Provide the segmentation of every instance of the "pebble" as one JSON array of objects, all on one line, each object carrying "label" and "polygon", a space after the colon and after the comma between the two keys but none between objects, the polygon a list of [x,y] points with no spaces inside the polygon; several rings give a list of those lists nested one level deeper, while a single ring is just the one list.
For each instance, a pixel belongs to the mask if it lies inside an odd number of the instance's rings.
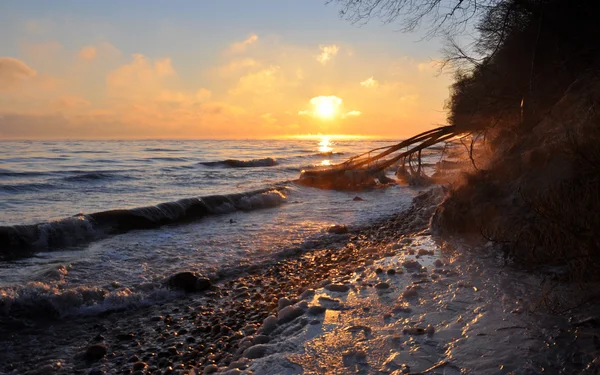
[{"label": "pebble", "polygon": [[329,227],[327,230],[328,233],[337,234],[343,234],[348,233],[348,227],[347,229],[346,225],[341,225],[337,224]]},{"label": "pebble", "polygon": [[263,322],[263,324],[262,333],[266,335],[270,334],[277,326],[277,318],[274,316],[268,316]]},{"label": "pebble", "polygon": [[243,355],[247,358],[252,359],[260,358],[266,355],[269,348],[269,346],[264,344],[259,344],[251,347],[245,350]]},{"label": "pebble", "polygon": [[404,291],[402,296],[406,299],[416,297],[418,294],[417,289],[411,286],[408,286],[406,290]]},{"label": "pebble", "polygon": [[402,263],[402,264],[405,268],[410,269],[421,269],[422,265],[417,261],[411,260],[407,260]]},{"label": "pebble", "polygon": [[314,306],[310,306],[308,310],[308,313],[314,315],[319,315],[325,313],[326,309],[325,307],[318,305],[312,305]]},{"label": "pebble", "polygon": [[328,284],[323,288],[329,291],[336,292],[340,292],[344,293],[349,291],[349,286],[344,284]]},{"label": "pebble", "polygon": [[143,370],[148,367],[147,363],[143,362],[136,362],[133,366],[133,371]]},{"label": "pebble", "polygon": [[102,344],[96,344],[89,346],[86,351],[85,356],[89,361],[96,361],[101,359],[105,356],[107,352],[107,348],[106,345]]},{"label": "pebble", "polygon": [[381,282],[375,285],[376,290],[377,289],[382,290],[390,288],[390,287],[389,283],[385,282]]},{"label": "pebble", "polygon": [[265,344],[269,342],[270,340],[270,338],[268,336],[264,335],[257,335],[252,339],[253,344]]},{"label": "pebble", "polygon": [[300,308],[292,306],[287,306],[278,312],[278,324],[283,324],[291,321],[300,316],[304,314],[304,311]]},{"label": "pebble", "polygon": [[300,300],[304,300],[309,298],[313,296],[314,296],[315,292],[313,289],[308,289],[304,291],[298,296],[299,301]]},{"label": "pebble", "polygon": [[211,364],[205,367],[204,366],[203,374],[212,374],[218,372],[219,370],[218,366],[214,365],[215,364]]},{"label": "pebble", "polygon": [[394,269],[388,269],[387,272],[388,275],[394,275],[396,274],[396,270]]},{"label": "pebble", "polygon": [[292,305],[292,303],[290,299],[283,297],[284,298],[280,298],[278,302],[278,311],[288,306]]}]

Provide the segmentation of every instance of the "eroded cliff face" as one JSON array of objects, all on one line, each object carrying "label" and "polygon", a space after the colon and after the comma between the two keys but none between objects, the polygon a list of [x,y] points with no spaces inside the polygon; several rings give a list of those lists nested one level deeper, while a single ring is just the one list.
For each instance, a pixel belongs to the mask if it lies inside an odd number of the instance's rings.
[{"label": "eroded cliff face", "polygon": [[438,208],[432,220],[432,229],[439,234],[458,234],[496,242],[506,256],[528,266],[548,264],[569,266],[573,274],[598,276],[595,271],[600,264],[600,242],[595,232],[600,226],[600,80],[597,75],[589,74],[573,83],[559,102],[554,106],[533,127],[516,124],[509,129],[489,129],[487,146],[490,158],[481,164],[481,169],[467,173],[449,189],[445,199]]}]

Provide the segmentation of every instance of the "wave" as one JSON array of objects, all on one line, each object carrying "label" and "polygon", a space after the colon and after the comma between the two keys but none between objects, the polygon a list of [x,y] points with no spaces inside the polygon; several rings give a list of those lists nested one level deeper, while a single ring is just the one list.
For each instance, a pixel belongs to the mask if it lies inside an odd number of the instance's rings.
[{"label": "wave", "polygon": [[6,184],[0,185],[0,191],[8,193],[18,193],[30,191],[38,191],[55,188],[54,184],[46,183],[24,183],[22,184]]},{"label": "wave", "polygon": [[152,158],[148,158],[145,160],[162,161],[186,161],[190,160],[184,157],[150,157]]},{"label": "wave", "polygon": [[146,148],[142,150],[148,152],[181,152],[182,150],[173,149],[161,148]]},{"label": "wave", "polygon": [[48,174],[50,172],[43,172],[31,171],[21,172],[4,169],[0,169],[0,177],[35,177],[44,176]]},{"label": "wave", "polygon": [[40,251],[47,251],[77,245],[110,235],[124,233],[132,230],[151,229],[165,225],[192,221],[206,216],[233,212],[239,210],[247,211],[278,206],[286,201],[286,196],[282,193],[286,188],[280,187],[227,195],[217,195],[184,199],[172,202],[161,203],[157,205],[130,209],[121,209],[105,211],[89,214],[80,214],[57,221],[28,225],[0,226],[0,260],[26,257]]},{"label": "wave", "polygon": [[200,164],[211,167],[241,168],[262,167],[276,166],[278,163],[276,159],[269,157],[266,158],[249,160],[226,159],[228,160],[208,162],[202,162],[198,164]]},{"label": "wave", "polygon": [[104,312],[121,310],[134,307],[149,305],[168,300],[182,293],[166,289],[161,283],[147,283],[129,288],[106,288],[90,286],[81,286],[70,288],[64,288],[62,283],[36,281],[18,286],[0,288],[0,325],[4,317],[9,320],[17,318],[50,319],[58,319],[78,315],[92,315]]},{"label": "wave", "polygon": [[66,177],[63,178],[63,181],[74,182],[81,182],[101,180],[110,179],[115,179],[132,178],[129,176],[119,176],[115,174],[108,172],[90,172],[88,173],[84,173]]}]

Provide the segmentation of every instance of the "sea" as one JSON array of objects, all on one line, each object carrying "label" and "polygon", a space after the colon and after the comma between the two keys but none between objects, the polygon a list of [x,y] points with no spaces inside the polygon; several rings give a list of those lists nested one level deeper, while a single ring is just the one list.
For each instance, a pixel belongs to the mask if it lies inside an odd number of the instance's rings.
[{"label": "sea", "polygon": [[[34,316],[41,305],[50,305],[62,317],[85,314],[96,314],[108,310],[156,303],[173,298],[173,292],[164,287],[166,278],[180,271],[198,272],[212,277],[302,251],[318,248],[329,235],[327,227],[337,224],[358,227],[408,208],[418,190],[401,184],[360,191],[332,191],[303,186],[295,182],[303,169],[334,164],[368,150],[395,143],[401,140],[349,139],[337,140],[324,137],[312,139],[245,140],[154,140],[0,141],[0,307],[0,315],[17,310]],[[425,157],[432,165],[438,156],[432,153]]]}]

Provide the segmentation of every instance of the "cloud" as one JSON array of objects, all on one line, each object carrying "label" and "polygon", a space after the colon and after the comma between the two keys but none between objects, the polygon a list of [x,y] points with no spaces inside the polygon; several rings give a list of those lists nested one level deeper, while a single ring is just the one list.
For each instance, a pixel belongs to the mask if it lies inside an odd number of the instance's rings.
[{"label": "cloud", "polygon": [[87,107],[91,105],[89,101],[77,96],[61,96],[53,101],[53,105],[63,109],[70,109]]},{"label": "cloud", "polygon": [[338,45],[332,44],[330,45],[320,45],[319,47],[321,51],[321,52],[316,58],[320,63],[324,65],[326,64],[333,59],[334,55],[335,57],[340,49]]},{"label": "cloud", "polygon": [[255,34],[251,34],[248,38],[241,42],[237,42],[231,45],[227,51],[230,54],[238,54],[244,52],[247,48],[249,46],[253,44],[258,41],[259,37]]},{"label": "cloud", "polygon": [[36,71],[32,69],[23,62],[17,59],[9,57],[0,57],[0,90],[4,90],[16,87],[20,83],[29,79],[36,75]]},{"label": "cloud", "polygon": [[247,74],[241,77],[235,87],[229,91],[230,94],[235,95],[240,95],[246,93],[257,95],[269,93],[273,91],[277,88],[276,84],[279,79],[280,68],[276,65],[271,67]]},{"label": "cloud", "polygon": [[361,82],[360,81],[360,85],[368,88],[376,88],[379,86],[379,82],[372,77],[369,78]]},{"label": "cloud", "polygon": [[352,110],[342,115],[342,118],[352,117],[356,117],[361,115],[361,112],[356,110]]},{"label": "cloud", "polygon": [[251,58],[246,58],[242,59],[237,59],[230,62],[226,65],[220,67],[216,70],[221,76],[228,77],[238,72],[246,69],[260,66],[260,64],[255,60]]},{"label": "cloud", "polygon": [[78,52],[78,57],[83,60],[90,61],[94,59],[97,53],[96,48],[92,46],[87,46],[83,48]]},{"label": "cloud", "polygon": [[165,78],[175,74],[170,58],[165,58],[152,61],[141,54],[134,54],[130,63],[122,66],[109,73],[107,77],[107,82],[109,94],[120,97],[127,97],[135,99],[146,98],[150,96],[157,95],[163,88]]}]

